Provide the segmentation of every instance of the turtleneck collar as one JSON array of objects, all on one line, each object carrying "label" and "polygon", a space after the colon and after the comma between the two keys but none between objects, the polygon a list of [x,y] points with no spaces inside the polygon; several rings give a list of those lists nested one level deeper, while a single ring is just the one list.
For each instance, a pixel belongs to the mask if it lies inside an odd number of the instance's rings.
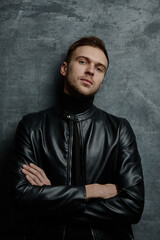
[{"label": "turtleneck collar", "polygon": [[61,100],[61,104],[63,109],[67,111],[72,113],[77,114],[87,111],[90,107],[91,108],[93,104],[94,96],[83,98],[76,98],[67,94],[63,93]]}]

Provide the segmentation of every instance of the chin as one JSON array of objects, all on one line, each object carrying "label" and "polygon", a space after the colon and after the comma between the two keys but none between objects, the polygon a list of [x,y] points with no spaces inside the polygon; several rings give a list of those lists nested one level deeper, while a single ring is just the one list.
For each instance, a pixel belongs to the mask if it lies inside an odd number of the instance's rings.
[{"label": "chin", "polygon": [[92,89],[92,90],[88,88],[84,87],[76,87],[72,86],[72,88],[70,85],[70,94],[75,97],[78,98],[85,98],[94,96],[97,91],[98,91],[97,89],[95,90]]},{"label": "chin", "polygon": [[75,94],[80,97],[87,98],[87,97],[91,97],[95,95],[95,92],[89,92],[81,91],[77,91]]},{"label": "chin", "polygon": [[94,96],[97,92],[99,90],[90,91],[86,91],[82,89],[80,92],[80,90],[76,92],[79,93],[81,96],[86,97],[90,97]]}]

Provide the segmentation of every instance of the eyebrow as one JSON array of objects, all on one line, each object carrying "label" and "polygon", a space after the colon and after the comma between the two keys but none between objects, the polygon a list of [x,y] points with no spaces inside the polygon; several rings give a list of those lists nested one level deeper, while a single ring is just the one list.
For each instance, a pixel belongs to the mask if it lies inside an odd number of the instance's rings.
[{"label": "eyebrow", "polygon": [[[87,57],[82,55],[83,56],[79,56],[75,59],[78,60],[80,58],[84,58],[85,59],[89,62],[91,62],[90,58]],[[104,67],[105,70],[107,70],[107,67],[103,64],[99,62],[98,62],[95,64],[103,67]]]}]

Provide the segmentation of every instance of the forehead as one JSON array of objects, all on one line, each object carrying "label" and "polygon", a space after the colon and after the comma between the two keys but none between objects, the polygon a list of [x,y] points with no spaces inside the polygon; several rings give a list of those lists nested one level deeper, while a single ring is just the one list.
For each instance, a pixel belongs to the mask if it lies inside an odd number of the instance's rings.
[{"label": "forehead", "polygon": [[100,63],[106,66],[106,67],[108,66],[108,62],[106,57],[104,53],[101,49],[95,47],[89,46],[79,46],[81,47],[77,47],[74,51],[71,58],[71,61],[74,60],[80,56],[88,58],[92,61],[96,63]]}]

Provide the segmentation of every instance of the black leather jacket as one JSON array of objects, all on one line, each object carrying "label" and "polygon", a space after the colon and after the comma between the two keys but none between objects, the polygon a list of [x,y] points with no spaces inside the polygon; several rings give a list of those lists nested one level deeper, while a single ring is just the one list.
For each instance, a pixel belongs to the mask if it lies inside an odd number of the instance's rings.
[{"label": "black leather jacket", "polygon": [[[141,162],[137,148],[135,136],[128,122],[124,119],[113,116],[97,108],[93,104],[93,107],[83,113],[74,115],[61,110],[52,108],[25,116],[18,125],[16,136],[15,153],[12,166],[12,174],[11,189],[12,197],[19,208],[25,212],[33,215],[32,219],[35,227],[29,226],[31,237],[27,239],[53,239],[64,239],[65,233],[65,225],[70,224],[81,226],[89,226],[94,240],[133,239],[131,224],[137,223],[140,219],[143,210],[144,200],[144,188]],[[83,159],[83,173],[84,186],[71,186],[71,161],[73,134],[73,121],[76,121],[81,139],[81,143]],[[85,185],[94,183],[105,184],[109,183],[117,184],[121,191],[117,196],[107,199],[94,199],[86,202],[86,196]],[[32,162],[36,164],[43,169],[53,185],[50,186],[33,186],[29,184],[21,170],[23,164],[28,164]]]}]

